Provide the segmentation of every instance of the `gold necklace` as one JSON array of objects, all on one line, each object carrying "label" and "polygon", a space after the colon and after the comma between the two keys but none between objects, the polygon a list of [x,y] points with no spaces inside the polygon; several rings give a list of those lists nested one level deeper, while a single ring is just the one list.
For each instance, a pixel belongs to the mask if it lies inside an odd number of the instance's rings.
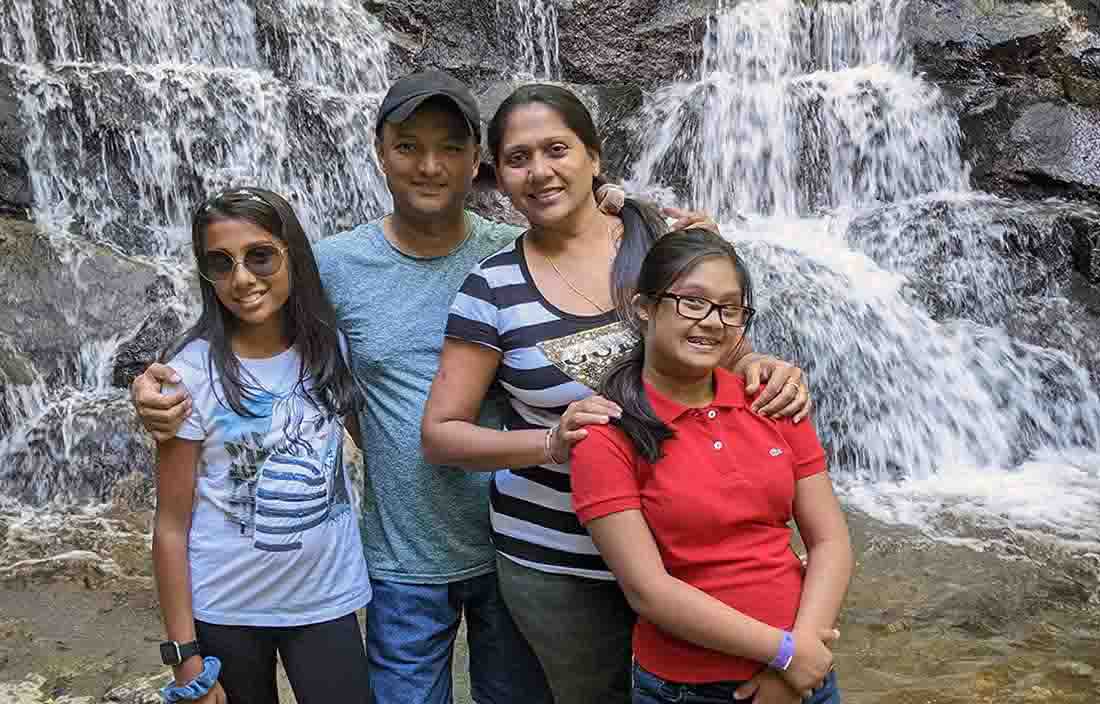
[{"label": "gold necklace", "polygon": [[[609,309],[602,307],[573,285],[569,279],[564,276],[550,255],[544,253],[544,256],[563,283],[574,293],[582,298],[587,302],[601,314],[606,313]],[[613,229],[622,229],[621,223],[616,226],[607,230],[608,241],[612,241],[611,233]]]}]

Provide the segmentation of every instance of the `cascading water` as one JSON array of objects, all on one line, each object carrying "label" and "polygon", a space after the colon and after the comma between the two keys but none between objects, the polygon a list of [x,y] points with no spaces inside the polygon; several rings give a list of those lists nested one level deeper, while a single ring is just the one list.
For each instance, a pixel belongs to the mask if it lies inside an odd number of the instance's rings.
[{"label": "cascading water", "polygon": [[[1026,543],[1028,557],[1055,552],[1100,573],[1100,398],[1087,368],[1100,366],[1100,345],[1078,330],[1056,279],[1057,265],[1033,254],[1046,248],[1063,261],[1066,254],[1042,237],[1060,222],[1093,214],[1077,206],[1012,204],[969,191],[967,169],[960,159],[958,125],[936,89],[915,76],[899,33],[903,0],[801,3],[793,0],[722,2],[710,21],[698,80],[663,87],[650,96],[638,131],[647,137],[632,180],[638,189],[717,213],[755,273],[761,314],[756,346],[795,358],[808,370],[818,403],[816,416],[848,502],[878,518],[913,525],[940,537],[978,544]],[[1063,351],[1044,344],[1054,328],[1078,341]]]},{"label": "cascading water", "polygon": [[106,452],[120,471],[146,459],[139,439],[126,424],[125,391],[111,386],[115,358],[120,348],[163,314],[189,321],[197,312],[191,286],[188,218],[198,198],[234,185],[257,184],[287,195],[314,239],[363,222],[387,208],[389,199],[374,160],[373,114],[387,84],[382,28],[353,0],[198,0],[181,4],[164,0],[110,0],[90,6],[56,0],[0,0],[0,75],[12,85],[28,132],[24,156],[34,186],[34,221],[49,240],[51,269],[80,293],[50,302],[73,331],[73,341],[0,339],[0,381],[2,407],[13,423],[0,425],[0,488],[5,496],[33,503],[104,498],[115,477],[99,464]]},{"label": "cascading water", "polygon": [[[557,11],[553,0],[497,0],[497,17],[501,17],[501,2],[509,2],[517,20],[517,27],[511,28],[507,44],[515,48],[517,64],[516,68],[519,78],[556,79],[560,77],[560,70]],[[502,28],[509,25],[501,23]]]}]

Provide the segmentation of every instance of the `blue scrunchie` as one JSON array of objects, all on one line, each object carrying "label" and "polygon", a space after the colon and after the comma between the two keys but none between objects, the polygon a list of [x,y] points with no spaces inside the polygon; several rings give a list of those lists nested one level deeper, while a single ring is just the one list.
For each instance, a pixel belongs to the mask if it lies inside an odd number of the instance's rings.
[{"label": "blue scrunchie", "polygon": [[216,682],[220,673],[221,665],[219,658],[208,656],[203,658],[203,670],[195,679],[185,685],[179,686],[172,679],[160,692],[163,699],[167,704],[171,704],[175,702],[196,700],[206,695]]}]

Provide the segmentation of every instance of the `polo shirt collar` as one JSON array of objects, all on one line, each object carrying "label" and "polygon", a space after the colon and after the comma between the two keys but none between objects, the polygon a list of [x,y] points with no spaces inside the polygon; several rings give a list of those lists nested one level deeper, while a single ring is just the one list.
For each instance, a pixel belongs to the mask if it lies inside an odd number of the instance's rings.
[{"label": "polo shirt collar", "polygon": [[[722,368],[718,368],[714,371],[716,388],[714,401],[707,407],[712,408],[743,408],[747,406],[744,382],[741,378]],[[667,425],[671,425],[684,414],[695,409],[668,398],[659,393],[650,383],[644,382],[647,397],[657,417]]]}]

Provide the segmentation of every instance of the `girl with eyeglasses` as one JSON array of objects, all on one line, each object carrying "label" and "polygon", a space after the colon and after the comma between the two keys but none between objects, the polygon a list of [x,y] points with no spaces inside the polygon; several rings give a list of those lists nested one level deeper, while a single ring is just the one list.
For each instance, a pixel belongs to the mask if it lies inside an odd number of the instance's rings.
[{"label": "girl with eyeglasses", "polygon": [[[630,354],[614,365],[602,383],[601,394],[621,407],[621,418],[609,425],[593,425],[573,450],[571,478],[575,510],[639,617],[633,636],[634,671],[632,699],[635,704],[719,702],[752,699],[757,704],[840,702],[829,644],[838,636],[833,628],[851,576],[853,561],[846,523],[826,472],[825,455],[812,424],[766,418],[751,411],[744,380],[720,366],[743,342],[753,317],[751,279],[732,244],[711,232],[695,229],[671,233],[657,242],[645,257],[627,316],[641,338]],[[790,545],[792,516],[810,553],[806,572]]]},{"label": "girl with eyeglasses", "polygon": [[363,401],[347,363],[333,308],[325,297],[310,244],[292,208],[277,194],[257,188],[241,188],[213,196],[198,208],[192,221],[192,243],[200,280],[203,308],[199,321],[162,355],[190,394],[192,406],[176,437],[157,446],[157,504],[153,542],[154,571],[168,640],[160,646],[164,663],[173,667],[174,680],[161,691],[166,701],[246,704],[278,703],[275,664],[278,653],[299,703],[368,702],[367,663],[356,612],[370,600],[370,587],[342,452],[345,419],[358,443],[356,411]]}]

